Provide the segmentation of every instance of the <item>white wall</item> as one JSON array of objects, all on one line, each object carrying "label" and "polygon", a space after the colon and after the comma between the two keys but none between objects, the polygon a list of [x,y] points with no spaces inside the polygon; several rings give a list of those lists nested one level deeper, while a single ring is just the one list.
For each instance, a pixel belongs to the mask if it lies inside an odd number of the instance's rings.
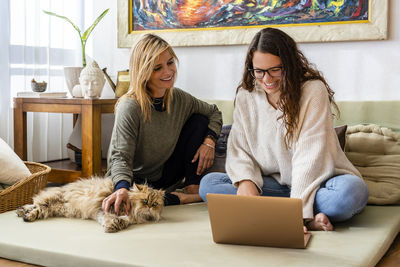
[{"label": "white wall", "polygon": [[[378,41],[339,42],[319,43],[300,43],[300,48],[312,63],[316,65],[318,69],[322,71],[335,93],[336,100],[400,100],[400,2],[395,0],[389,0],[389,40]],[[236,88],[241,78],[244,60],[247,46],[211,46],[209,47],[178,47],[174,48],[180,60],[177,86],[184,89],[199,98],[212,99],[233,99]],[[129,55],[130,50],[126,48],[117,48],[117,12],[116,1],[98,0],[92,14],[97,17],[105,8],[110,8],[110,11],[93,32],[88,44],[89,49],[88,53],[99,63],[100,67],[107,67],[109,73],[114,80],[118,70],[128,69]],[[104,93],[111,94],[112,92],[109,87]]]}]

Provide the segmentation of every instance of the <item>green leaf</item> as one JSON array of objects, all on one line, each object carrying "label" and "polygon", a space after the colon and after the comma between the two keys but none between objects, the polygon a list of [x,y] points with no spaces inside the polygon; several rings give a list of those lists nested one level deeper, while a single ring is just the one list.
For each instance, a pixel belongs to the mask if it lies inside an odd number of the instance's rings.
[{"label": "green leaf", "polygon": [[100,21],[107,13],[109,10],[110,9],[106,9],[93,23],[84,33],[82,37],[82,40],[86,41],[93,30]]},{"label": "green leaf", "polygon": [[80,32],[81,32],[80,30],[71,20],[64,16],[56,14],[56,13],[51,12],[44,10],[43,11],[43,12],[49,15],[61,18],[65,20],[71,24],[75,29],[78,33],[80,37],[81,36]]}]

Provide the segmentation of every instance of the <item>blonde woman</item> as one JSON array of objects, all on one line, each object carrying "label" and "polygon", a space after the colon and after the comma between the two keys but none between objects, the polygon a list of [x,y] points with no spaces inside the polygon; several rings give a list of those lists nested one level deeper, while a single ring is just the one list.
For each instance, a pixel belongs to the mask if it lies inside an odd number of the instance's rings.
[{"label": "blonde woman", "polygon": [[[147,34],[132,48],[130,60],[130,86],[128,92],[117,102],[115,121],[108,156],[108,168],[107,175],[113,179],[115,192],[106,198],[103,202],[103,208],[107,213],[113,203],[117,213],[122,202],[126,203],[126,212],[130,209],[127,192],[130,185],[135,182],[141,184],[146,183],[154,188],[166,190],[165,205],[182,204],[201,201],[198,191],[201,174],[213,164],[215,140],[219,136],[222,124],[222,115],[215,105],[211,105],[199,100],[182,90],[174,87],[177,71],[176,64],[178,60],[176,55],[170,45],[164,39],[152,34]],[[184,177],[184,192],[173,192],[181,182]]]},{"label": "blonde woman", "polygon": [[302,199],[305,225],[311,230],[333,230],[332,223],[347,220],[364,209],[368,198],[368,189],[359,172],[346,157],[341,148],[334,130],[331,105],[336,106],[333,97],[334,93],[329,86],[320,72],[311,65],[298,48],[294,40],[280,29],[266,28],[258,32],[253,39],[248,49],[242,81],[237,90],[232,129],[228,141],[226,167],[227,173],[210,173],[203,178],[200,185],[200,195],[205,201],[207,193],[216,193],[289,197]]}]

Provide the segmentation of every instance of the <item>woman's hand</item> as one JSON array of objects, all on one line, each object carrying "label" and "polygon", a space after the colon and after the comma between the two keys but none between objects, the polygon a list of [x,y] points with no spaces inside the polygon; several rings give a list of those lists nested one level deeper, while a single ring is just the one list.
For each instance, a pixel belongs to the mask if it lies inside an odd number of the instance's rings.
[{"label": "woman's hand", "polygon": [[259,196],[259,192],[256,186],[253,181],[247,180],[243,180],[241,181],[240,181],[238,186],[237,195],[258,196]]},{"label": "woman's hand", "polygon": [[205,170],[211,167],[214,161],[215,143],[211,138],[205,138],[204,142],[200,146],[197,151],[192,160],[192,163],[196,162],[199,159],[198,166],[196,173],[197,175],[201,175]]},{"label": "woman's hand", "polygon": [[115,214],[118,215],[119,214],[119,210],[121,203],[125,203],[125,214],[128,215],[130,208],[130,204],[128,192],[128,189],[124,188],[121,188],[116,191],[104,199],[102,203],[102,207],[103,211],[108,213],[110,210],[111,205],[114,204],[114,205]]}]

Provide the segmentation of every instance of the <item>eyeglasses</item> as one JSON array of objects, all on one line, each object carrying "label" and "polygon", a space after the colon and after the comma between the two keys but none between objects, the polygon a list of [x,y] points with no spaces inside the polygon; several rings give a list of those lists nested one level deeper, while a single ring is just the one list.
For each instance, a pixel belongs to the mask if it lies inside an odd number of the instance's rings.
[{"label": "eyeglasses", "polygon": [[278,66],[276,67],[272,67],[265,70],[259,69],[248,69],[248,70],[253,78],[258,79],[263,79],[265,75],[265,73],[268,73],[269,76],[273,78],[280,77],[281,77],[282,73],[282,66]]}]

